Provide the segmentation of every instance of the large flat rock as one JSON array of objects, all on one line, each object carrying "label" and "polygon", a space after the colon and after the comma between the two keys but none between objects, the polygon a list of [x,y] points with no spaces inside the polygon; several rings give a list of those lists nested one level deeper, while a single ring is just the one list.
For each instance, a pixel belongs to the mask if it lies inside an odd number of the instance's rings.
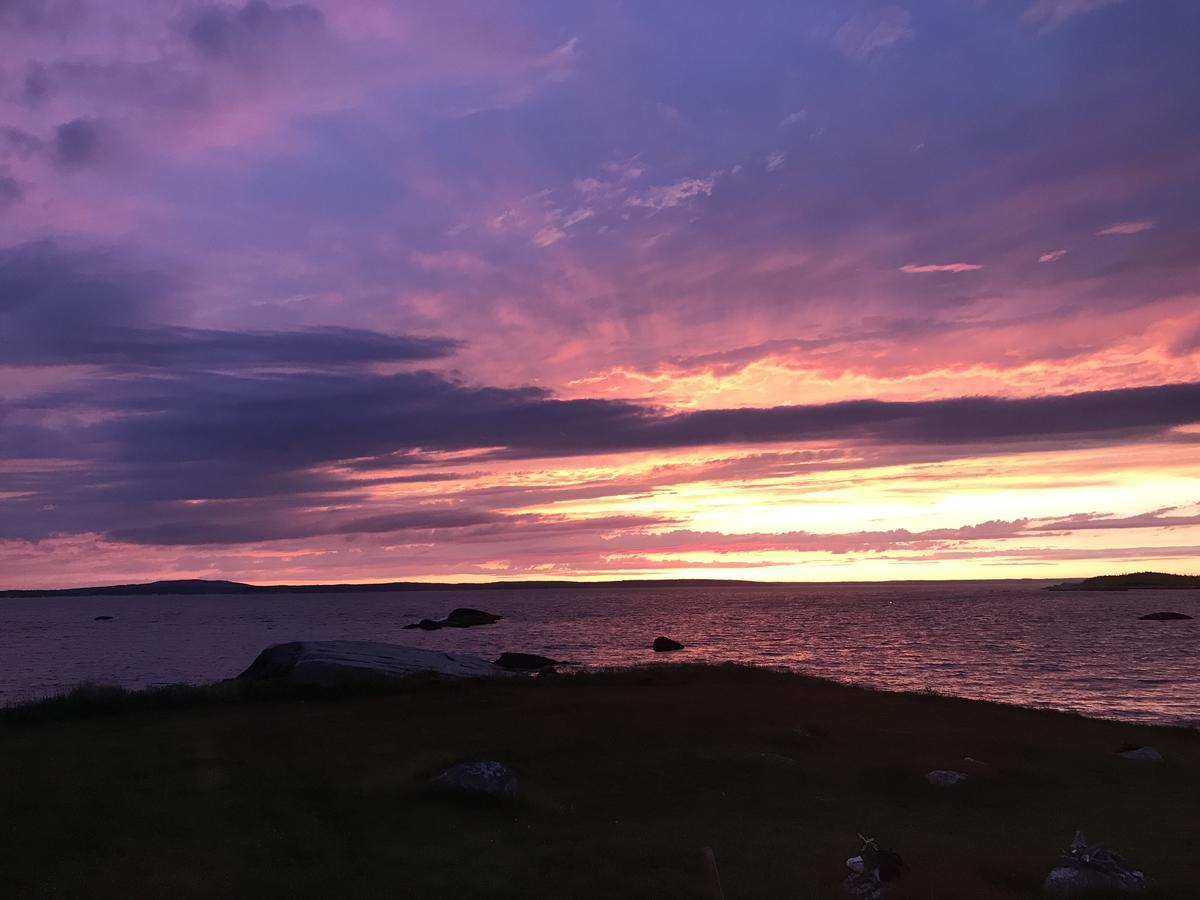
[{"label": "large flat rock", "polygon": [[482,658],[466,654],[455,654],[382,642],[339,640],[323,641],[299,641],[274,645],[265,649],[239,677],[256,679],[279,678],[320,681],[346,674],[374,674],[399,676],[430,672],[455,677],[480,677],[510,675],[508,671]]}]

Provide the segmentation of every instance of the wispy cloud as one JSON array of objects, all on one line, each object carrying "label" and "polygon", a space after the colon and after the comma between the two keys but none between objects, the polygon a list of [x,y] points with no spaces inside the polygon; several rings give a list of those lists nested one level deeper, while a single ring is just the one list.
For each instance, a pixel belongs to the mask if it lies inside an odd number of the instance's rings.
[{"label": "wispy cloud", "polygon": [[900,267],[900,271],[911,274],[942,273],[959,273],[980,270],[984,266],[977,264],[957,262],[942,264],[907,264]]},{"label": "wispy cloud", "polygon": [[788,127],[799,123],[805,120],[808,114],[806,110],[801,109],[789,113],[783,117],[780,123],[781,127]]},{"label": "wispy cloud", "polygon": [[767,156],[765,163],[766,171],[770,172],[774,171],[783,165],[786,159],[786,155],[782,152],[773,152]]},{"label": "wispy cloud", "polygon": [[854,14],[839,27],[832,36],[831,43],[834,48],[848,58],[858,61],[866,60],[875,53],[912,38],[915,32],[911,25],[911,17],[908,11],[896,6],[889,6],[875,12]]},{"label": "wispy cloud", "polygon": [[1052,31],[1070,19],[1082,14],[1091,12],[1123,2],[1123,0],[1035,0],[1026,10],[1022,17],[1024,22],[1037,26],[1042,33]]},{"label": "wispy cloud", "polygon": [[1155,224],[1153,220],[1141,220],[1137,221],[1132,221],[1115,223],[1104,228],[1096,232],[1097,235],[1128,235],[1135,234],[1149,230],[1153,228]]},{"label": "wispy cloud", "polygon": [[625,204],[632,207],[647,208],[655,212],[679,206],[698,196],[710,196],[714,188],[715,180],[712,176],[705,178],[685,178],[671,184],[652,187],[642,194],[628,197]]},{"label": "wispy cloud", "polygon": [[1038,261],[1041,263],[1047,263],[1056,261],[1060,259],[1069,252],[1065,249],[1056,249],[1058,250],[1049,251],[1044,253],[1039,256]]},{"label": "wispy cloud", "polygon": [[572,74],[578,55],[579,37],[572,37],[536,61],[535,65],[545,69],[552,79],[560,80]]}]

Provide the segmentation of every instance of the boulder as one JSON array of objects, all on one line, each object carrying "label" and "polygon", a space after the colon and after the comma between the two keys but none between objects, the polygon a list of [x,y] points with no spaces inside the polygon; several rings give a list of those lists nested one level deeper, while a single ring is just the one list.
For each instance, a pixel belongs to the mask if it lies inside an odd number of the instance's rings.
[{"label": "boulder", "polygon": [[434,779],[433,785],[437,788],[463,794],[496,797],[516,797],[519,792],[519,783],[514,773],[501,763],[493,760],[480,761],[457,764],[445,770]]},{"label": "boulder", "polygon": [[684,645],[674,640],[663,636],[659,636],[653,641],[652,648],[655,652],[669,652],[683,649]]},{"label": "boulder", "polygon": [[1138,620],[1149,621],[1191,620],[1193,617],[1182,613],[1169,611],[1161,611],[1140,616]]},{"label": "boulder", "polygon": [[507,671],[481,658],[465,654],[453,654],[400,645],[367,641],[332,640],[328,641],[299,641],[274,645],[265,649],[239,677],[249,679],[287,678],[299,681],[327,681],[350,675],[375,675],[398,676],[427,673],[458,677],[506,676]]},{"label": "boulder", "polygon": [[1143,872],[1134,868],[1117,853],[1100,845],[1088,845],[1081,832],[1077,832],[1070,847],[1062,856],[1058,865],[1053,868],[1043,883],[1044,892],[1057,896],[1084,896],[1096,893],[1110,894],[1117,893],[1139,893],[1146,889],[1146,879]]},{"label": "boulder", "polygon": [[1163,758],[1159,752],[1154,748],[1150,746],[1145,746],[1125,745],[1117,751],[1118,755],[1125,759],[1142,762],[1161,762]]},{"label": "boulder", "polygon": [[505,669],[516,670],[535,670],[542,669],[556,665],[562,662],[541,655],[515,652],[506,652],[501,654],[494,664]]},{"label": "boulder", "polygon": [[463,628],[491,624],[503,619],[503,616],[471,608],[456,608],[450,612],[446,618],[439,620],[423,619],[416,623],[411,623],[402,627],[406,629],[436,630],[449,627],[454,628]]},{"label": "boulder", "polygon": [[962,772],[951,770],[934,770],[926,774],[926,780],[932,785],[940,787],[955,786],[968,778],[967,774]]}]

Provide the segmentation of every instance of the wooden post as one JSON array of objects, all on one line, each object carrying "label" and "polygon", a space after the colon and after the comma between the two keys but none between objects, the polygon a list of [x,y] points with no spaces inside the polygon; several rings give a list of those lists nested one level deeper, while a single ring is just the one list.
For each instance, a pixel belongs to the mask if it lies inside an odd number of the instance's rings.
[{"label": "wooden post", "polygon": [[707,881],[711,900],[725,900],[725,896],[723,891],[714,853],[711,847],[704,847],[703,852]]}]

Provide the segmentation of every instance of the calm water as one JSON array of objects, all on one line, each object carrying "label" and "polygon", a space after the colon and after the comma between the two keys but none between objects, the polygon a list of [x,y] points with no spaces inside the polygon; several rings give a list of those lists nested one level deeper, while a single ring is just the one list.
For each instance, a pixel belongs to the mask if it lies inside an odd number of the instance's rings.
[{"label": "calm water", "polygon": [[[688,645],[671,659],[748,662],[791,667],[826,677],[895,689],[930,689],[953,694],[1135,720],[1200,724],[1200,591],[1105,593],[1050,593],[1041,581],[696,588],[599,589],[327,595],[164,597],[91,597],[0,600],[0,703],[48,694],[87,681],[136,687],[177,682],[203,682],[237,675],[267,644],[300,639],[369,639],[492,656],[504,650],[537,652],[583,664],[637,664],[664,658],[647,650],[652,637],[664,633]],[[507,616],[495,626],[433,632],[403,631],[401,626],[420,617],[439,617],[456,606],[475,606]],[[1195,616],[1195,621],[1141,622],[1138,615],[1158,610],[1175,610]],[[113,615],[114,621],[94,622],[96,615]]]}]

